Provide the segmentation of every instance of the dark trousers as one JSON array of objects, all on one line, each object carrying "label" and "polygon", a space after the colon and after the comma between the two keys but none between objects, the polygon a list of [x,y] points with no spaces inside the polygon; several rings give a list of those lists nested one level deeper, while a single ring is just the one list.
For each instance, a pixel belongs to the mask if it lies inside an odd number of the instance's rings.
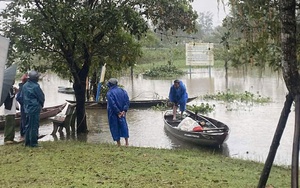
[{"label": "dark trousers", "polygon": [[35,113],[31,114],[26,114],[26,124],[25,141],[25,146],[36,147],[38,146],[38,138],[39,122],[39,118],[40,114],[38,113]]},{"label": "dark trousers", "polygon": [[13,114],[9,115],[6,115],[5,121],[4,136],[4,142],[9,141],[14,141],[15,133],[15,125],[16,127],[15,119],[15,115]]},{"label": "dark trousers", "polygon": [[20,129],[20,136],[23,137],[25,136],[26,126],[26,115],[24,111],[24,107],[22,105],[21,108],[21,114]]}]

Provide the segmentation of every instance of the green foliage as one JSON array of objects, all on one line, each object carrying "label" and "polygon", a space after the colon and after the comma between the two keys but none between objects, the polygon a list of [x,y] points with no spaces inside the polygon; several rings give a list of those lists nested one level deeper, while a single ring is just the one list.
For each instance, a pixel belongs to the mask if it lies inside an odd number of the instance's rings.
[{"label": "green foliage", "polygon": [[141,64],[157,62],[162,61],[171,61],[173,64],[174,60],[176,60],[180,59],[181,60],[185,60],[185,46],[183,45],[179,45],[175,47],[157,48],[142,48],[142,51],[143,55],[137,60],[137,64]]},{"label": "green foliage", "polygon": [[[163,0],[157,1],[145,1],[141,0],[133,2],[129,1],[118,5],[115,1],[69,1],[63,2],[56,0],[35,1],[27,0],[21,2],[16,0],[8,4],[7,8],[1,12],[1,25],[5,36],[11,39],[10,59],[19,59],[24,69],[30,69],[34,66],[32,63],[32,56],[38,56],[48,61],[47,67],[62,75],[70,74],[76,82],[79,72],[83,73],[82,69],[97,68],[91,64],[99,64],[99,68],[106,62],[108,68],[119,70],[131,66],[136,62],[136,58],[141,55],[138,42],[136,39],[140,39],[149,29],[147,20],[152,20],[153,26],[166,30],[172,30],[183,29],[187,32],[191,32],[195,30],[195,22],[197,15],[193,10],[188,0],[180,1],[176,0],[168,1]],[[172,8],[169,7],[171,2]]]},{"label": "green foliage", "polygon": [[106,95],[109,89],[104,82],[103,84],[102,82],[101,89],[100,96],[99,100],[102,101],[106,101]]},{"label": "green foliage", "polygon": [[[152,49],[146,49],[148,50],[143,49],[143,57],[140,59],[146,60],[142,63],[139,63],[134,66],[134,70],[135,74],[142,74],[150,70],[154,67],[166,66],[166,61],[169,57],[164,51],[163,49],[156,49],[150,50]],[[177,68],[183,71],[185,71],[189,69],[190,68],[187,64],[186,66],[185,55],[185,49],[181,50],[178,49],[178,53],[177,54],[174,58],[172,64],[173,65]],[[224,67],[224,60],[215,60],[213,68],[214,67]],[[197,65],[196,67],[192,67],[194,68],[198,68]],[[140,60],[137,62],[141,62]]]},{"label": "green foliage", "polygon": [[206,103],[202,103],[199,105],[187,105],[187,109],[188,109],[196,113],[196,114],[200,113],[201,114],[207,114],[213,111],[214,111],[215,107],[215,105],[211,105],[207,103],[205,104]]},{"label": "green foliage", "polygon": [[88,76],[95,73],[100,67],[106,63],[109,76],[113,71],[124,69],[131,67],[135,64],[136,60],[141,54],[140,46],[138,41],[149,29],[149,23],[161,30],[176,30],[181,29],[187,32],[191,32],[195,31],[195,23],[198,15],[193,11],[190,0],[164,0],[110,1],[100,1],[96,0],[82,1],[77,1],[45,0],[41,1],[23,0],[12,0],[0,14],[0,27],[5,37],[10,38],[9,62],[19,61],[24,70],[33,68],[37,69],[37,65],[32,63],[32,56],[41,58],[47,62],[47,67],[53,71],[70,79],[73,83],[77,104],[82,107],[77,109],[77,118],[83,121],[77,121],[77,133],[86,133],[87,129],[85,115],[84,105],[86,89],[86,81]]},{"label": "green foliage", "polygon": [[[108,85],[107,87],[106,83],[101,83],[101,88],[100,92],[101,90],[99,100],[102,101],[106,101],[107,100],[106,97],[107,93],[109,90]],[[124,86],[119,84],[118,83],[118,87],[123,88],[124,88]]]},{"label": "green foliage", "polygon": [[248,91],[246,91],[243,93],[234,93],[229,90],[226,92],[219,92],[216,94],[207,94],[203,96],[203,99],[208,100],[215,100],[220,101],[231,102],[238,101],[244,103],[250,103],[248,102],[255,103],[267,103],[271,101],[272,100],[268,97],[265,97],[261,96],[258,92],[256,95]]},{"label": "green foliage", "polygon": [[[186,107],[187,109],[192,111],[196,113],[207,114],[213,111],[214,111],[215,107],[215,105],[211,105],[207,103],[202,103],[199,105],[187,105]],[[154,110],[164,111],[172,108],[172,104],[171,103],[167,101],[166,103],[159,105],[159,104],[155,106],[152,107],[153,111]]]},{"label": "green foliage", "polygon": [[159,111],[163,111],[167,110],[171,108],[169,104],[167,102],[163,104],[157,104],[156,106],[152,106],[151,109]]},{"label": "green foliage", "polygon": [[178,69],[176,66],[168,64],[169,65],[164,65],[156,67],[151,68],[151,69],[146,71],[144,74],[145,76],[152,77],[172,77],[185,74],[184,73],[184,71]]},{"label": "green foliage", "polygon": [[239,1],[230,1],[231,7],[231,12],[230,16],[227,16],[223,23],[224,28],[228,31],[223,31],[222,43],[224,48],[225,53],[229,53],[229,59],[232,63],[231,65],[235,67],[244,66],[253,66],[262,68],[270,66],[275,70],[281,69],[281,49],[280,51],[281,42],[280,38],[281,30],[279,14],[279,5],[278,1],[250,1],[252,0],[243,1],[237,0]]}]

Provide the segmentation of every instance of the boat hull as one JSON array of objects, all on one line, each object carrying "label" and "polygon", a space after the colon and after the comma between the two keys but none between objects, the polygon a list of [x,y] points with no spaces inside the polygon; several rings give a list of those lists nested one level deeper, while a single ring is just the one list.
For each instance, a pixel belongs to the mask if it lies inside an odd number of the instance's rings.
[{"label": "boat hull", "polygon": [[167,131],[175,137],[184,141],[199,145],[214,147],[218,147],[224,143],[228,138],[229,134],[229,127],[223,123],[214,119],[208,117],[197,115],[190,111],[187,111],[189,117],[193,117],[194,120],[198,121],[203,120],[203,119],[208,121],[213,124],[216,128],[211,128],[205,129],[201,132],[186,131],[182,130],[177,127],[179,125],[180,121],[173,121],[172,118],[173,117],[171,111],[165,113],[164,118],[164,126],[166,131]]},{"label": "boat hull", "polygon": [[[61,112],[66,105],[68,103],[65,103],[63,104],[50,107],[46,107],[41,110],[40,116],[40,120],[46,119],[50,117],[54,116]],[[4,115],[0,117],[0,130],[4,130],[5,124],[5,117]],[[20,113],[17,113],[16,116],[15,120],[16,124],[16,127],[19,127],[20,125],[21,118],[20,117]]]},{"label": "boat hull", "polygon": [[[163,105],[167,103],[169,101],[166,99],[158,99],[156,100],[134,100],[130,101],[130,108],[150,108],[154,106],[161,105]],[[94,108],[106,109],[107,107],[107,101],[102,101],[98,102],[92,101],[86,101],[85,104],[86,109],[96,109]],[[198,97],[191,97],[193,98],[188,98],[188,102],[189,102],[197,98]],[[72,103],[76,103],[76,101],[67,100],[67,102]]]},{"label": "boat hull", "polygon": [[74,89],[70,87],[66,87],[60,86],[58,88],[58,92],[60,93],[71,94],[75,94]]}]

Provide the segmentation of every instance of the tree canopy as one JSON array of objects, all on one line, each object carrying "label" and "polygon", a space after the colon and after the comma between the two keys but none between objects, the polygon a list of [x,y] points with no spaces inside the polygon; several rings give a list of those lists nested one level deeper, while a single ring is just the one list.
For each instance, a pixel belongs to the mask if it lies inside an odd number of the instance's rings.
[{"label": "tree canopy", "polygon": [[231,60],[234,66],[247,65],[256,66],[262,68],[269,66],[277,70],[281,67],[279,63],[281,58],[280,41],[281,43],[280,34],[279,6],[277,1],[244,1],[230,0],[231,11],[229,16],[227,16],[222,25],[227,28],[222,41],[226,43],[227,49],[230,49]]},{"label": "tree canopy", "polygon": [[[5,36],[11,40],[9,58],[15,61],[19,61],[24,70],[32,69],[43,70],[50,69],[60,74],[64,75],[69,74],[72,81],[77,103],[77,132],[87,132],[84,107],[86,84],[86,79],[89,73],[91,67],[96,68],[106,63],[108,67],[116,69],[125,68],[134,64],[137,57],[141,55],[140,48],[138,41],[150,29],[167,30],[165,31],[182,29],[186,32],[194,32],[197,15],[190,3],[194,0],[84,0],[80,1],[76,0],[13,0],[1,13],[1,29]],[[31,62],[34,56],[42,59],[46,63],[37,65]]]}]

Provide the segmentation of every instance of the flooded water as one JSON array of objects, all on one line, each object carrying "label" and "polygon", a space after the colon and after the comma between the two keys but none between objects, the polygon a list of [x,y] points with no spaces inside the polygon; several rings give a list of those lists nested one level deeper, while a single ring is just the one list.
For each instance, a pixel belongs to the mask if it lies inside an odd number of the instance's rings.
[{"label": "flooded water", "polygon": [[[266,159],[271,143],[283,106],[287,91],[283,79],[275,73],[265,73],[261,76],[258,72],[253,71],[246,74],[238,71],[229,72],[228,85],[225,81],[225,72],[221,69],[199,69],[192,70],[192,74],[187,74],[180,78],[186,85],[189,97],[201,96],[189,104],[200,104],[208,101],[203,101],[200,97],[206,94],[213,94],[219,91],[226,91],[227,86],[232,92],[242,92],[247,91],[260,94],[264,97],[270,97],[273,102],[266,104],[250,104],[246,105],[241,103],[227,104],[223,102],[212,101],[208,103],[216,105],[215,111],[209,114],[209,116],[225,123],[229,126],[231,130],[229,138],[220,150],[225,155],[236,158],[247,159],[262,162]],[[130,137],[130,146],[146,147],[165,148],[169,149],[181,147],[192,148],[196,147],[182,142],[171,136],[164,130],[163,116],[163,112],[150,109],[130,109],[127,115],[127,120],[129,125]],[[169,90],[173,80],[146,79],[141,76],[138,76],[132,79],[129,77],[123,77],[119,78],[119,82],[127,91],[131,99],[144,99],[167,98]],[[90,132],[86,138],[88,142],[97,143],[101,143],[105,142],[112,143],[112,139],[109,130],[106,110],[96,109],[98,110],[87,110],[87,118],[88,128]],[[46,99],[45,106],[49,106],[64,103],[66,99],[74,100],[73,95],[58,93],[58,86],[72,87],[68,81],[60,79],[54,75],[46,75],[40,83],[40,84],[46,95]],[[294,121],[293,109],[286,126],[274,163],[281,165],[290,165],[291,161]],[[52,129],[52,125],[50,121],[42,121],[39,133],[47,135],[41,140],[48,140],[65,139],[64,135],[57,133],[57,137],[50,136]],[[3,144],[3,136],[1,133],[0,138],[0,144]],[[15,136],[19,136],[18,132]]]}]

